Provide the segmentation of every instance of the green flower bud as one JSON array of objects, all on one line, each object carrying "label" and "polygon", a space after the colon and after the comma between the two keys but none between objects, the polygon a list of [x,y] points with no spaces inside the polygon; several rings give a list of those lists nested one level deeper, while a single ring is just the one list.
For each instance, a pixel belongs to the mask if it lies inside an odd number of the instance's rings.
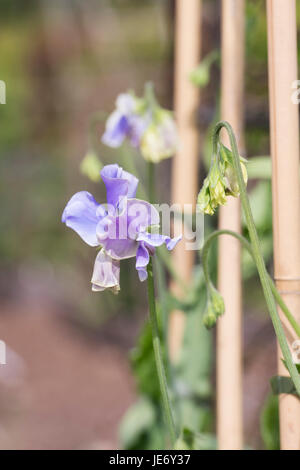
[{"label": "green flower bud", "polygon": [[210,297],[211,299],[212,307],[216,316],[218,317],[224,314],[225,310],[225,306],[223,297],[222,296],[216,288],[211,284],[209,288]]},{"label": "green flower bud", "polygon": [[[240,193],[238,182],[235,171],[232,165],[228,164],[226,164],[225,176],[226,186],[226,194],[234,197],[238,197]],[[248,178],[247,171],[244,163],[241,160],[241,165],[243,176],[243,177],[245,184],[247,184]]]},{"label": "green flower bud", "polygon": [[[220,155],[224,163],[224,178],[226,182],[226,195],[230,195],[234,197],[239,197],[240,191],[237,179],[236,173],[234,169],[232,151],[222,144],[220,146]],[[244,181],[247,185],[248,176],[245,164],[247,160],[240,156],[240,160]]]},{"label": "green flower bud", "polygon": [[88,177],[91,181],[96,182],[100,181],[100,172],[103,166],[98,157],[94,151],[90,150],[85,156],[82,161],[80,165],[80,169],[81,173]]},{"label": "green flower bud", "polygon": [[214,50],[213,51],[209,53],[195,69],[191,72],[190,77],[191,82],[197,86],[201,87],[205,87],[208,83],[210,79],[210,69],[214,62],[218,59],[219,55],[218,51]]},{"label": "green flower bud", "polygon": [[201,211],[208,214],[212,215],[217,207],[226,203],[225,182],[217,159],[213,164],[207,177],[204,182],[203,187],[198,196],[198,204]]},{"label": "green flower bud", "polygon": [[247,185],[248,179],[248,175],[246,167],[243,161],[240,161],[241,165],[241,166],[243,177],[245,184],[246,185]]},{"label": "green flower bud", "polygon": [[209,82],[210,78],[210,64],[206,63],[207,62],[202,62],[198,67],[191,72],[190,77],[191,82],[195,85],[201,87],[201,88],[206,86]]},{"label": "green flower bud", "polygon": [[[226,204],[227,200],[227,196],[231,196],[238,197],[240,193],[238,182],[234,168],[232,152],[222,144],[220,144],[219,153],[213,162],[212,166],[208,175],[198,196],[198,204],[201,212],[212,215],[218,206]],[[245,184],[247,184],[248,177],[245,164],[246,160],[242,157],[240,157],[240,161]]]},{"label": "green flower bud", "polygon": [[216,324],[217,320],[217,317],[214,311],[211,301],[208,301],[208,303],[206,311],[203,317],[203,323],[206,328],[209,329],[213,328]]},{"label": "green flower bud", "polygon": [[199,194],[198,195],[197,203],[201,212],[211,215],[214,213],[214,209],[211,207],[210,202],[210,198],[209,181],[207,177],[204,181],[203,186]]},{"label": "green flower bud", "polygon": [[214,187],[210,187],[210,194],[213,206],[216,207],[220,205],[224,205],[226,202],[225,184],[224,183],[222,179],[220,178],[217,183]]}]

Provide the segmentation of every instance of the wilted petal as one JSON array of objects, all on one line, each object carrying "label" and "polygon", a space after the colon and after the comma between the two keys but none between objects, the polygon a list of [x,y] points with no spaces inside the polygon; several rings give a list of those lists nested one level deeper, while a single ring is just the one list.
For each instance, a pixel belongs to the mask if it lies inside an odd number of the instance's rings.
[{"label": "wilted petal", "polygon": [[111,258],[106,252],[102,249],[98,254],[95,261],[94,269],[91,282],[93,291],[102,291],[106,289],[110,289],[117,293],[120,289],[119,281],[120,275],[120,262]]},{"label": "wilted petal", "polygon": [[115,207],[116,207],[121,197],[127,196],[127,197],[131,198],[135,197],[136,192],[138,184],[138,179],[130,173],[125,171],[120,167],[116,163],[111,165],[107,165],[103,168],[101,172],[101,176],[106,187],[107,195],[107,202]]},{"label": "wilted petal", "polygon": [[75,194],[66,205],[62,216],[62,220],[66,225],[74,230],[85,242],[91,246],[97,246],[99,243],[96,234],[96,229],[97,225],[101,219],[101,214],[103,214],[104,210],[101,205],[96,202],[94,198],[89,192],[82,191]]},{"label": "wilted petal", "polygon": [[146,268],[149,262],[150,258],[149,252],[144,242],[140,242],[138,246],[137,252],[136,255],[136,269],[137,269],[140,281],[144,281],[147,279],[148,275],[147,270]]}]

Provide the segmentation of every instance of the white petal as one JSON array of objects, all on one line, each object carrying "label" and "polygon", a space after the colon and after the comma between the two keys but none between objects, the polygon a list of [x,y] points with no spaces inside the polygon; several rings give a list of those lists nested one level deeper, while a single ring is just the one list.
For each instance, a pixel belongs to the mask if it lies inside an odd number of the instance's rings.
[{"label": "white petal", "polygon": [[93,291],[101,291],[106,289],[110,289],[117,293],[120,289],[119,281],[120,275],[120,262],[111,258],[105,251],[103,248],[98,254],[95,261],[94,269],[91,282]]}]

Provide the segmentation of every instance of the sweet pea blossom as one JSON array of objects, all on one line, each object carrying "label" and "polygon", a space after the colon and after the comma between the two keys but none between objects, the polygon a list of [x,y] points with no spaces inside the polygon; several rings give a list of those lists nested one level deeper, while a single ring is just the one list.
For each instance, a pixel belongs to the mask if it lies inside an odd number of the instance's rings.
[{"label": "sweet pea blossom", "polygon": [[155,113],[155,117],[142,136],[140,148],[142,154],[145,159],[154,163],[157,163],[162,160],[173,156],[176,152],[178,147],[178,138],[176,125],[171,112],[159,108]]},{"label": "sweet pea blossom", "polygon": [[168,250],[172,250],[181,238],[181,236],[173,238],[156,233],[151,233],[151,227],[159,227],[159,214],[155,207],[148,202],[135,198],[139,179],[124,170],[116,164],[104,166],[100,174],[105,185],[107,194],[107,204],[98,204],[94,198],[89,192],[83,191],[76,193],[70,200],[64,210],[61,221],[76,232],[88,245],[101,248],[96,258],[91,282],[93,291],[101,291],[109,289],[116,293],[120,290],[120,260],[136,257],[136,267],[140,281],[147,280],[147,266],[151,256],[155,254],[156,247],[165,244]]},{"label": "sweet pea blossom", "polygon": [[140,142],[141,137],[148,125],[149,121],[149,116],[140,114],[138,110],[141,106],[141,101],[132,94],[130,93],[122,93],[117,97],[116,104],[116,109],[109,116],[106,123],[106,128],[101,140],[106,145],[115,148],[121,146],[125,139],[128,138],[134,147],[138,147]]},{"label": "sweet pea blossom", "polygon": [[171,157],[176,153],[178,146],[178,137],[176,125],[173,116],[171,112],[159,106],[154,95],[152,88],[149,84],[145,88],[145,93],[143,98],[138,98],[132,93],[124,93],[119,95],[116,101],[116,109],[109,117],[106,123],[106,128],[102,138],[102,142],[107,145],[115,148],[120,146],[127,137],[130,141],[132,146],[139,149],[145,160],[157,163],[163,159]]}]

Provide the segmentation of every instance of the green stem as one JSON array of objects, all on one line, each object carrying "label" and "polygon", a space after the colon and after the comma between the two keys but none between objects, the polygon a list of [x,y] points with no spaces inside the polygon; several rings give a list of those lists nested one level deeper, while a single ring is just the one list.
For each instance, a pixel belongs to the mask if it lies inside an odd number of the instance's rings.
[{"label": "green stem", "polygon": [[148,107],[153,111],[158,105],[158,104],[156,100],[154,89],[154,84],[151,82],[147,82],[145,85],[145,96],[147,103]]},{"label": "green stem", "polygon": [[290,324],[293,328],[299,338],[300,338],[300,326],[286,305],[278,291],[271,277],[270,278],[270,285],[274,296],[276,301],[281,309],[285,315]]},{"label": "green stem", "polygon": [[[212,284],[209,273],[208,264],[208,257],[209,249],[213,240],[222,235],[229,235],[239,240],[243,246],[247,249],[249,253],[252,257],[254,259],[253,251],[251,245],[246,238],[239,234],[235,232],[228,230],[218,230],[209,235],[206,240],[202,250],[203,271],[207,285]],[[299,338],[300,338],[300,326],[288,308],[277,289],[275,284],[272,279],[268,273],[268,277],[271,289],[277,303],[280,307],[290,324]]]},{"label": "green stem", "polygon": [[168,391],[165,371],[162,356],[160,343],[156,309],[155,300],[154,284],[153,273],[152,260],[151,257],[147,268],[148,274],[148,290],[149,312],[152,331],[153,346],[157,371],[162,399],[162,402],[169,433],[173,448],[176,440],[176,433],[175,428]]},{"label": "green stem", "polygon": [[265,298],[278,341],[292,379],[299,395],[300,395],[300,376],[293,361],[276,306],[264,261],[261,252],[259,240],[254,221],[248,197],[245,183],[243,177],[237,145],[235,137],[232,128],[228,122],[222,121],[216,125],[213,136],[213,155],[217,152],[221,129],[225,128],[229,136],[233,158],[233,165],[237,178],[240,191],[240,197],[248,229],[253,252],[253,256],[257,267]]},{"label": "green stem", "polygon": [[[156,276],[156,285],[158,296],[158,304],[159,304],[162,316],[162,337],[165,344],[167,344],[168,320],[169,311],[168,304],[168,299],[167,295],[168,291],[166,283],[166,273],[162,262],[157,255],[154,260],[154,269]],[[168,357],[166,357],[166,366],[167,372],[169,369],[169,364]]]},{"label": "green stem", "polygon": [[152,162],[147,162],[148,183],[148,195],[149,201],[152,205],[155,201],[154,202],[155,191],[155,182],[154,178],[155,174],[155,164]]}]

